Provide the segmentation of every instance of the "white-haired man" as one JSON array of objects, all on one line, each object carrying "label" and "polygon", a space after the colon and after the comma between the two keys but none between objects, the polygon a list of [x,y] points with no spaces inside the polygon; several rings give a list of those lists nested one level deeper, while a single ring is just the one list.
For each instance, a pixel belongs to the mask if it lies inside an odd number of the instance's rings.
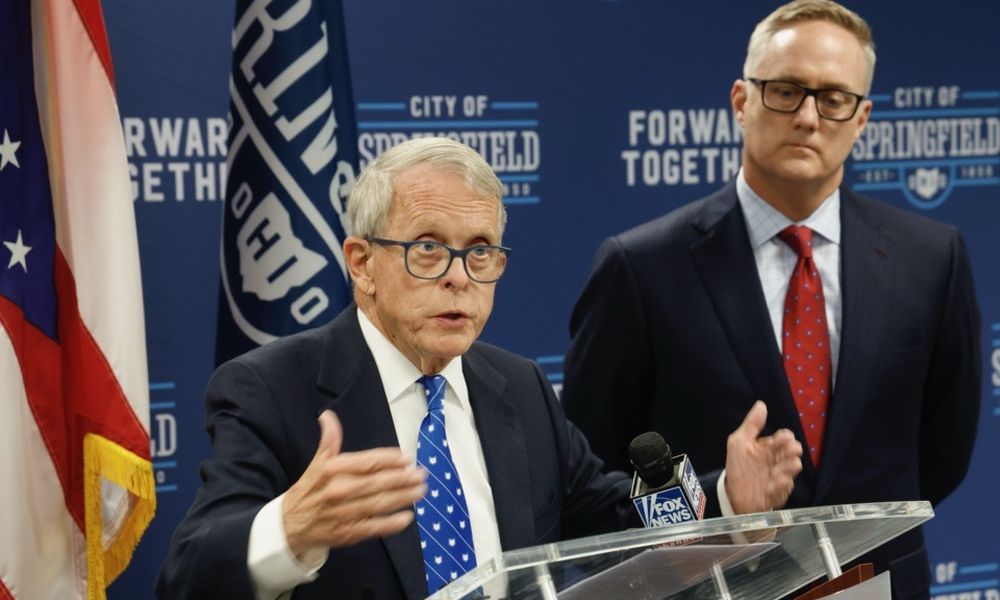
[{"label": "white-haired man", "polygon": [[[581,434],[567,420],[537,364],[476,340],[492,309],[495,283],[504,272],[510,250],[501,245],[505,219],[501,185],[487,163],[470,148],[444,138],[424,138],[397,145],[378,158],[360,176],[348,204],[354,233],[342,246],[357,302],[326,326],[280,340],[226,363],[214,374],[206,392],[208,429],[214,440],[214,456],[201,467],[204,483],[189,514],[176,531],[157,589],[164,598],[276,597],[293,592],[295,598],[421,598],[505,550],[620,529],[634,523],[624,473],[605,475]],[[761,505],[787,494],[798,464],[798,445],[788,434],[748,458],[749,468],[770,469],[777,459],[786,469],[761,479]]]}]

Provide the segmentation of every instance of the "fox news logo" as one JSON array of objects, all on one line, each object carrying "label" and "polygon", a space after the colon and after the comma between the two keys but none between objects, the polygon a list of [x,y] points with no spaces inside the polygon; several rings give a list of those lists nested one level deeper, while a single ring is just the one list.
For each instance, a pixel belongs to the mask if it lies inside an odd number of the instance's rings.
[{"label": "fox news logo", "polygon": [[705,510],[705,503],[706,497],[696,474],[690,460],[685,460],[683,464],[683,468],[681,476],[682,484],[687,492],[687,497],[691,499],[692,509],[698,519],[703,518]]},{"label": "fox news logo", "polygon": [[898,190],[908,202],[919,209],[928,210],[941,206],[957,187],[1000,186],[1000,100],[1000,90],[965,90],[955,85],[899,87],[889,94],[871,94],[874,105],[870,121],[852,151],[853,188],[861,191]]},{"label": "fox news logo", "polygon": [[325,20],[305,0],[283,10],[269,7],[268,3],[253,2],[238,17],[233,31],[234,65],[231,83],[230,173],[223,224],[222,287],[234,321],[245,335],[258,344],[329,320],[350,298],[341,243],[348,232],[345,201],[354,182],[353,164],[356,152],[349,120],[338,120],[338,111],[350,109],[350,99],[334,95],[334,89],[347,89],[346,68],[343,75],[330,65],[341,61]]},{"label": "fox news logo", "polygon": [[658,527],[696,520],[696,512],[687,502],[680,487],[675,486],[656,493],[636,498],[634,502],[645,527]]}]

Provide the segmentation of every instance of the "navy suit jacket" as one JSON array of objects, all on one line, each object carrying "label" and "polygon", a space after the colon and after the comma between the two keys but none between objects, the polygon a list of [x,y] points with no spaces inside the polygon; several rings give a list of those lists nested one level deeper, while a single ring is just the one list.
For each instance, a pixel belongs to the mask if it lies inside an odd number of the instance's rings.
[{"label": "navy suit jacket", "polygon": [[[326,326],[282,339],[224,364],[214,373],[206,392],[207,429],[213,440],[213,456],[200,467],[203,483],[188,514],[176,530],[156,588],[162,598],[252,598],[252,586],[246,564],[249,534],[253,519],[262,506],[288,489],[303,474],[319,443],[318,414],[329,407],[338,415],[343,427],[343,452],[399,445],[375,361],[363,339],[353,305]],[[568,423],[541,370],[532,362],[479,341],[463,357],[463,368],[493,494],[501,546],[507,550],[626,528],[639,523],[628,501],[628,481],[623,474],[606,475],[581,433]],[[294,598],[357,599],[373,592],[378,599],[426,597],[427,592],[417,526],[413,523],[399,534],[332,550],[316,581],[296,588]]]},{"label": "navy suit jacket", "polygon": [[[678,452],[688,452],[697,471],[717,473],[724,465],[727,435],[736,429],[757,398],[767,402],[769,413],[765,434],[787,427],[806,446],[765,302],[734,183],[714,194],[606,241],[597,253],[593,272],[571,317],[572,345],[565,358],[564,408],[611,469],[627,468],[626,445],[634,435],[649,430],[659,431]],[[788,507],[918,499],[939,502],[962,481],[969,463],[979,411],[980,361],[979,315],[964,243],[956,229],[841,189],[841,267],[843,310],[839,367],[828,413],[821,466],[817,470],[806,453]],[[892,564],[896,597],[927,596],[930,571],[919,531],[913,531],[870,556],[880,571]],[[714,481],[707,477],[706,492],[714,496]]]}]

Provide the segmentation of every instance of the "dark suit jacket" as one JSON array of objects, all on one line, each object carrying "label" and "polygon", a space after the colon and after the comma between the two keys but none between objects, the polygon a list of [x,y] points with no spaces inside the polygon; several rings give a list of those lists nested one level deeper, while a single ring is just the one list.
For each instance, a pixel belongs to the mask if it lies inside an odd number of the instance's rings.
[{"label": "dark suit jacket", "polygon": [[[282,339],[224,364],[215,372],[206,391],[207,429],[214,442],[213,456],[200,467],[204,482],[189,513],[176,530],[156,588],[162,598],[252,598],[252,587],[246,565],[249,534],[253,519],[262,506],[288,489],[301,475],[315,453],[319,439],[318,414],[328,407],[338,415],[344,430],[343,452],[398,445],[391,416],[374,359],[365,343],[352,305],[327,326]],[[506,550],[619,529],[637,523],[627,499],[629,483],[623,474],[605,475],[580,432],[568,423],[541,370],[534,363],[478,341],[463,358],[463,367],[494,498],[501,545]],[[368,585],[378,599],[426,597],[423,561],[415,523],[397,535],[332,550],[316,581],[296,588],[294,598],[361,599]]]},{"label": "dark suit jacket", "polygon": [[[626,446],[634,435],[649,430],[659,431],[678,452],[688,452],[698,472],[717,472],[724,464],[727,435],[735,430],[756,399],[765,400],[769,410],[766,434],[784,426],[806,444],[780,358],[734,184],[718,192],[606,241],[598,251],[593,272],[571,317],[573,341],[565,359],[564,408],[611,469],[627,468]],[[841,267],[843,311],[840,359],[826,427],[822,464],[817,471],[806,453],[788,507],[918,499],[939,502],[962,481],[969,463],[979,411],[980,361],[979,315],[964,241],[955,229],[841,189]],[[920,531],[913,531],[873,555],[879,571],[891,564],[897,597],[928,594],[929,570]],[[714,497],[714,480],[709,480],[705,490]]]}]

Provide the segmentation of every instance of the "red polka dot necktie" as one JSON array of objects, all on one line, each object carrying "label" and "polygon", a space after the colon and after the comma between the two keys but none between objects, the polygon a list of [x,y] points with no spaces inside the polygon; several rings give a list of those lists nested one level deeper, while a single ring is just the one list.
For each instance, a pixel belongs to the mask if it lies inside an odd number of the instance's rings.
[{"label": "red polka dot necktie", "polygon": [[812,253],[812,230],[804,226],[792,225],[781,231],[777,237],[790,246],[799,258],[790,279],[784,306],[782,333],[783,362],[813,464],[818,467],[821,454],[824,428],[831,386],[831,364],[828,332],[822,283]]}]

